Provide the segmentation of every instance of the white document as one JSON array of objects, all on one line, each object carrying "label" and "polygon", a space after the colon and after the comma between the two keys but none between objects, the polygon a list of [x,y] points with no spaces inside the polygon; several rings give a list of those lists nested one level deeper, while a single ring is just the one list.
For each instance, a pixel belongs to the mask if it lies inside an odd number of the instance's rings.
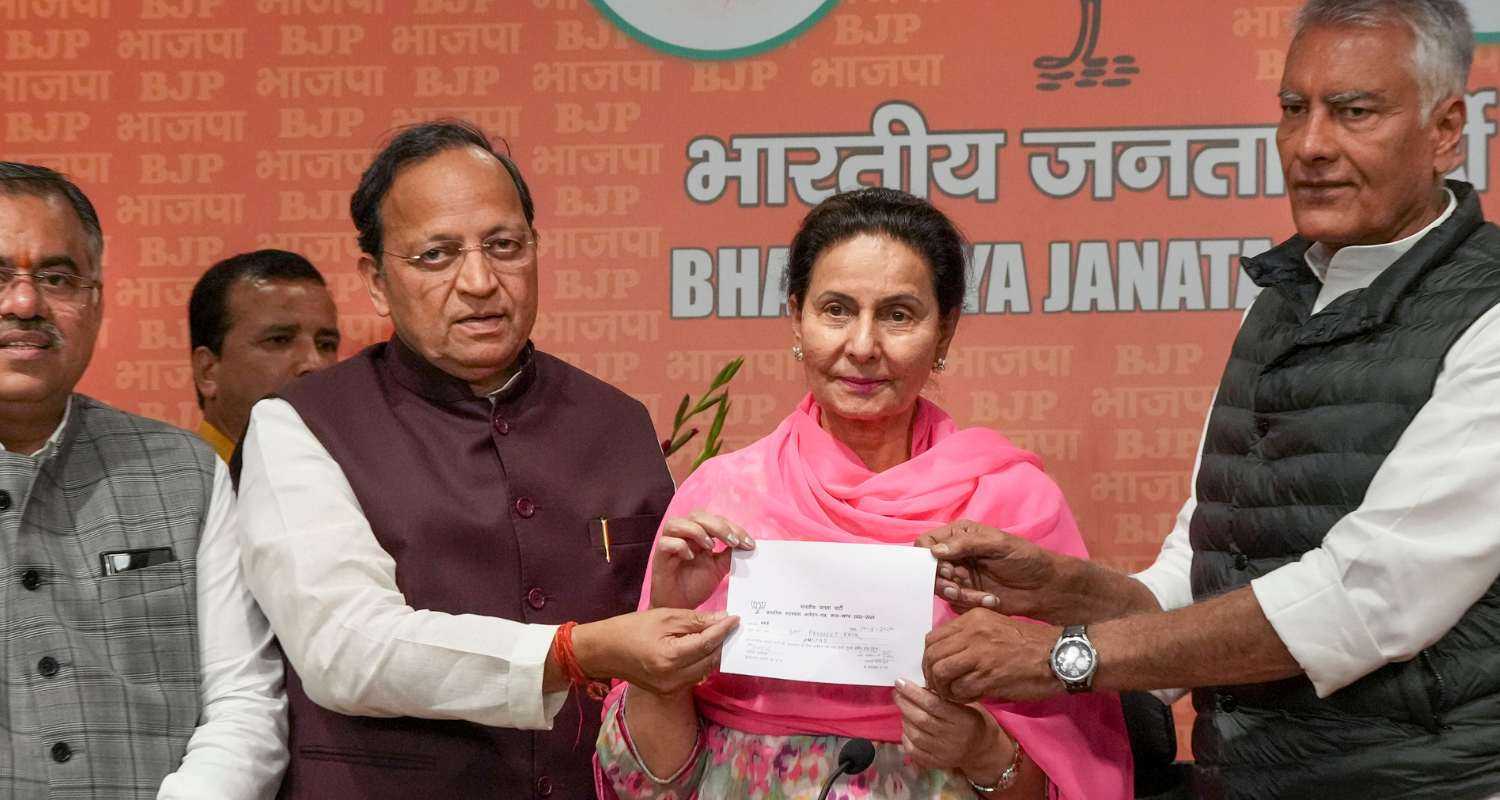
[{"label": "white document", "polygon": [[736,550],[732,557],[727,598],[727,612],[740,617],[740,624],[724,644],[720,668],[722,672],[803,681],[850,685],[893,686],[899,677],[924,685],[921,666],[926,634],[931,631],[936,561],[925,547],[760,540],[753,551]]}]

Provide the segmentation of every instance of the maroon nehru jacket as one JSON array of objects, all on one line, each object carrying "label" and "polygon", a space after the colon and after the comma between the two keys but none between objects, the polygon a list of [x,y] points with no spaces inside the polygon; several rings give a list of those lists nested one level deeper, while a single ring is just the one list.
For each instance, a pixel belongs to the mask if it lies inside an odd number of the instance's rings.
[{"label": "maroon nehru jacket", "polygon": [[[411,607],[457,614],[469,613],[543,624],[594,620],[635,610],[654,535],[674,490],[651,421],[639,401],[528,344],[519,376],[493,399],[474,396],[467,383],[432,366],[395,337],[337,365],[298,380],[281,393],[343,470],[381,545],[396,559],[398,585]],[[563,800],[593,798],[592,759],[601,706],[594,700],[568,701],[548,732],[504,729],[459,721],[344,716],[313,704],[288,663],[291,761],[280,797],[313,800],[431,797],[446,800],[547,797]],[[609,556],[607,561],[599,519],[608,518]]]}]

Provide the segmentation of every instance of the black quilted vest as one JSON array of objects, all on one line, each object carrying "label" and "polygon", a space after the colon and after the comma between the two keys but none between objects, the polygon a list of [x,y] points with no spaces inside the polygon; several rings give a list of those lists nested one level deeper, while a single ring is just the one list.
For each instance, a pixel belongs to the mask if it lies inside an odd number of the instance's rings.
[{"label": "black quilted vest", "polygon": [[[1316,314],[1310,313],[1320,285],[1303,260],[1310,241],[1296,237],[1244,265],[1251,278],[1263,288],[1236,338],[1211,416],[1197,485],[1198,507],[1191,523],[1193,593],[1198,600],[1236,589],[1318,547],[1331,526],[1361,504],[1370,481],[1431,392],[1447,351],[1474,321],[1500,302],[1500,229],[1484,221],[1478,200],[1469,184],[1449,182],[1459,201],[1455,213],[1364,289],[1347,293]],[[1500,587],[1498,580],[1448,633],[1413,660],[1387,665],[1320,701],[1306,678],[1195,691],[1195,786],[1199,797],[1268,800],[1273,798],[1451,800],[1500,794]],[[1473,520],[1472,536],[1500,536],[1500,520]],[[1420,596],[1400,600],[1420,605]]]}]

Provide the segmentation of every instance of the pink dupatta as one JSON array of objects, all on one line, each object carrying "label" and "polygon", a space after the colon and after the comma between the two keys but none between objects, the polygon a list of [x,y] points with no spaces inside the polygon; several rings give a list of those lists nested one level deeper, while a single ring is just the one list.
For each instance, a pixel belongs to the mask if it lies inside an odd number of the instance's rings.
[{"label": "pink dupatta", "polygon": [[[668,518],[702,510],[732,519],[758,539],[893,544],[909,544],[926,531],[961,518],[975,520],[1019,535],[1057,552],[1086,558],[1086,549],[1058,486],[1043,473],[1038,457],[1017,448],[999,433],[982,427],[959,430],[950,417],[931,402],[920,399],[913,426],[910,460],[877,474],[869,471],[850,450],[820,427],[819,410],[810,394],[772,433],[742,450],[708,461],[680,487],[667,511]],[[1031,703],[986,704],[991,711],[1047,774],[1059,795],[1074,800],[1112,800],[1132,797],[1132,763],[1117,695],[1089,694]],[[773,735],[824,734],[899,742],[902,723],[889,689],[796,682],[714,673],[695,692],[700,713],[711,721],[745,732]],[[727,578],[699,609],[724,610]],[[934,596],[934,627],[955,618],[952,608]],[[649,570],[640,608],[649,608]]]}]

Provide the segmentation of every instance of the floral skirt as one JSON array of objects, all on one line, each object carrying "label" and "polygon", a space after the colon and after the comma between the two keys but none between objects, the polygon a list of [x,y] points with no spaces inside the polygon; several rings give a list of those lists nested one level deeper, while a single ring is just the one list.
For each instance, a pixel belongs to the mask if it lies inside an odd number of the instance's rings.
[{"label": "floral skirt", "polygon": [[[848,738],[812,735],[776,736],[750,734],[703,720],[704,730],[690,759],[674,776],[654,777],[638,760],[618,702],[607,715],[597,743],[598,765],[604,781],[624,800],[815,800],[828,777],[836,768],[840,749]],[[972,800],[975,796],[966,779],[956,772],[918,767],[893,743],[875,743],[875,760],[869,768],[856,776],[841,776],[828,796],[832,800],[921,800],[956,799]]]}]

